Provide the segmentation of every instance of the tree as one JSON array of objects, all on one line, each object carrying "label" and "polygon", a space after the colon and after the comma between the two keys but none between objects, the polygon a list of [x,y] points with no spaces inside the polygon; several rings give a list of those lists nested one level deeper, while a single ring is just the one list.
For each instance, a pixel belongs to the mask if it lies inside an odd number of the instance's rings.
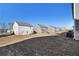
[{"label": "tree", "polygon": [[8,27],[9,29],[13,29],[13,22],[9,22],[11,23],[8,23]]},{"label": "tree", "polygon": [[6,29],[6,24],[4,23],[0,23],[0,29]]}]

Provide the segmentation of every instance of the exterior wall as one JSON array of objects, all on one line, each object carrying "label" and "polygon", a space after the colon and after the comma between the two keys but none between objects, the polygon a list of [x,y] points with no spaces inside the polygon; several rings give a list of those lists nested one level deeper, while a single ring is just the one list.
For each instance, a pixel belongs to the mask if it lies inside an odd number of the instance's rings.
[{"label": "exterior wall", "polygon": [[73,16],[74,20],[74,38],[75,40],[79,40],[79,3],[74,3],[73,6],[73,14],[74,18]]},{"label": "exterior wall", "polygon": [[54,27],[50,27],[49,25],[48,30],[48,32],[55,32],[55,28]]},{"label": "exterior wall", "polygon": [[37,24],[34,28],[34,32],[35,31],[38,33],[47,33],[48,32],[48,28],[42,27],[41,27],[38,25]]},{"label": "exterior wall", "polygon": [[38,33],[42,33],[42,32],[41,28],[37,25],[35,26],[34,27],[34,31]]},{"label": "exterior wall", "polygon": [[7,33],[7,29],[0,29],[0,34]]},{"label": "exterior wall", "polygon": [[7,32],[8,33],[12,34],[13,32],[14,34],[13,29],[8,29]]},{"label": "exterior wall", "polygon": [[75,25],[74,28],[74,39],[79,40],[79,20],[74,20]]},{"label": "exterior wall", "polygon": [[47,33],[48,32],[48,28],[42,28],[42,33]]},{"label": "exterior wall", "polygon": [[74,11],[74,18],[79,20],[79,3],[74,3],[74,7],[73,5],[74,9],[73,13]]},{"label": "exterior wall", "polygon": [[74,38],[75,40],[79,40],[79,31],[75,31],[74,34]]},{"label": "exterior wall", "polygon": [[13,26],[13,30],[15,35],[16,35],[20,34],[18,32],[18,24],[15,22]]},{"label": "exterior wall", "polygon": [[19,35],[28,35],[33,33],[33,27],[29,27],[23,26],[19,26],[19,31],[18,29]]},{"label": "exterior wall", "polygon": [[56,32],[60,31],[60,29],[58,28],[56,28],[55,31]]}]

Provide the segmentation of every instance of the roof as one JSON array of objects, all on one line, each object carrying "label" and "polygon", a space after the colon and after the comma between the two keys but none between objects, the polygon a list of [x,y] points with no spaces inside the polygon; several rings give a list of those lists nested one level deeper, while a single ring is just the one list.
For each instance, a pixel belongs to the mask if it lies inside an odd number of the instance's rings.
[{"label": "roof", "polygon": [[39,24],[37,25],[40,26],[42,28],[47,28],[49,27]]},{"label": "roof", "polygon": [[31,27],[34,26],[28,23],[20,22],[15,22],[18,23],[19,26],[27,26]]},{"label": "roof", "polygon": [[48,28],[60,29],[60,28],[55,26],[49,25]]},{"label": "roof", "polygon": [[57,28],[55,26],[49,25],[48,27]]}]

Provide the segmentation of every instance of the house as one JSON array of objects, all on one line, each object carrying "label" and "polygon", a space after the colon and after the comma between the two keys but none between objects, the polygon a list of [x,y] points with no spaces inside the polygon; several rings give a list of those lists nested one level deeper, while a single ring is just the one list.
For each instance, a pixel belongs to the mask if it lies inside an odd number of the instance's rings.
[{"label": "house", "polygon": [[48,31],[49,33],[53,33],[56,32],[56,27],[51,25],[48,26]]},{"label": "house", "polygon": [[38,24],[35,26],[34,27],[34,31],[37,33],[47,33],[48,31],[48,27],[44,25]]},{"label": "house", "polygon": [[65,32],[69,30],[65,27],[62,27],[61,30],[63,32]]},{"label": "house", "polygon": [[62,29],[64,28],[57,27],[50,25],[48,27],[48,31],[51,32],[56,32],[64,30]]},{"label": "house", "polygon": [[7,34],[14,34],[14,33],[13,29],[7,29]]},{"label": "house", "polygon": [[7,33],[7,29],[0,29],[0,35],[4,34],[2,33]]},{"label": "house", "polygon": [[55,32],[59,32],[61,29],[62,28],[56,27],[55,28]]},{"label": "house", "polygon": [[10,35],[14,33],[12,32],[10,32],[9,29],[5,28],[1,29],[0,30],[0,35]]},{"label": "house", "polygon": [[14,22],[13,26],[13,30],[15,35],[28,35],[33,33],[33,26],[31,24],[22,22]]},{"label": "house", "polygon": [[74,38],[75,40],[79,40],[79,3],[76,3],[72,4],[72,11],[74,22]]}]

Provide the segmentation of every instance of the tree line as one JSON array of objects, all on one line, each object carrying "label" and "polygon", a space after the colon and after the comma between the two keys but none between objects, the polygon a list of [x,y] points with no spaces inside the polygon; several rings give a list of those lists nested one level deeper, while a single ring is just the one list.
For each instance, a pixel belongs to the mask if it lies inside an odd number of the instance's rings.
[{"label": "tree line", "polygon": [[13,23],[4,23],[0,22],[0,29],[12,29],[13,25]]}]

